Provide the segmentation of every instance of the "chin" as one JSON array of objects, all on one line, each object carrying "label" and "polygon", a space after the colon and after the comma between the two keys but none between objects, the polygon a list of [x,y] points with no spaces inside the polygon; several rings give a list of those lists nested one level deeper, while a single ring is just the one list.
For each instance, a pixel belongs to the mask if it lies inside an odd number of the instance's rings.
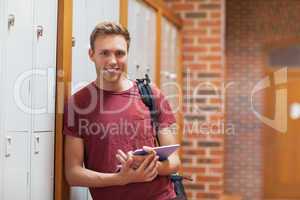
[{"label": "chin", "polygon": [[120,81],[122,77],[121,76],[120,74],[119,76],[107,77],[103,77],[105,81],[109,82],[110,83],[116,83]]}]

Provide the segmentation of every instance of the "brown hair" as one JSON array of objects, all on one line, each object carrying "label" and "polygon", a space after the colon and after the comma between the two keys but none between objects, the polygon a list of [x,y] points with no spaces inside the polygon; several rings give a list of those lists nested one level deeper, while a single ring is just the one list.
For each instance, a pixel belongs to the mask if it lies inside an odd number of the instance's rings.
[{"label": "brown hair", "polygon": [[94,49],[94,43],[97,37],[100,36],[115,35],[119,35],[123,36],[126,41],[127,45],[127,50],[129,50],[130,42],[130,35],[127,29],[119,24],[118,24],[114,22],[102,22],[98,24],[97,24],[90,36],[90,46],[93,51]]}]

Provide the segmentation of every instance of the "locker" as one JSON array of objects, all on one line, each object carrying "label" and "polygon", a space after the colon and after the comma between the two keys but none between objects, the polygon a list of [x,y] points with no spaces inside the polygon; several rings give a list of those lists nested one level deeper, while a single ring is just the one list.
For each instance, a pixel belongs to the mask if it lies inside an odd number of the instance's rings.
[{"label": "locker", "polygon": [[[120,4],[118,0],[110,1],[112,0],[103,0],[99,1],[95,0],[73,0],[73,42],[74,40],[72,51],[72,87],[71,89],[73,94],[81,88],[85,86],[92,81],[96,79],[96,72],[94,64],[90,60],[88,54],[88,50],[90,46],[89,40],[90,34],[96,25],[97,24],[102,21],[112,21],[119,22],[119,6]],[[92,199],[87,188],[79,187],[71,187],[71,200],[75,200]]]},{"label": "locker", "polygon": [[73,2],[73,31],[74,45],[72,51],[72,93],[75,93],[79,89],[87,84],[91,80],[95,79],[95,68],[90,61],[88,55],[89,43],[88,22],[88,18],[87,1],[75,0]]},{"label": "locker", "polygon": [[3,67],[3,72],[5,76],[3,80],[5,85],[4,92],[6,95],[5,109],[6,116],[4,116],[6,129],[13,131],[25,131],[30,129],[30,98],[30,77],[28,73],[32,67],[32,15],[32,5],[30,0],[19,1],[17,0],[6,1],[7,4],[5,14],[5,22],[4,20],[5,30],[4,37],[6,41],[6,48],[4,62],[7,67]]},{"label": "locker", "polygon": [[7,132],[5,135],[5,147],[3,169],[3,190],[1,199],[6,200],[15,200],[22,199],[27,200],[29,194],[28,190],[29,184],[29,171],[28,142],[28,132]]},{"label": "locker", "polygon": [[172,24],[165,18],[163,18],[162,21],[162,36],[161,40],[162,44],[161,61],[161,88],[165,95],[169,101],[172,108],[173,112],[176,112],[178,108],[179,103],[178,98],[179,90],[177,87],[177,65],[178,49],[177,45],[178,35],[176,27]]},{"label": "locker", "polygon": [[30,200],[53,200],[54,176],[54,132],[37,132],[32,135],[31,140],[31,179]]},{"label": "locker", "polygon": [[148,73],[151,79],[154,80],[155,74],[155,67],[156,59],[155,61],[156,41],[156,15],[154,10],[140,1],[133,0],[129,1],[128,10],[128,29],[131,35],[132,40],[131,43],[131,47],[129,52],[128,69],[128,75],[130,79],[134,79],[144,77],[144,73]]},{"label": "locker", "polygon": [[[0,199],[7,200],[11,200],[24,199],[24,200],[52,198],[53,190],[54,148],[54,131],[55,86],[57,17],[57,1],[49,0],[41,2],[37,0],[5,0],[0,2],[0,77],[0,91],[3,95],[1,99],[0,114],[0,154],[1,160],[0,171]],[[40,151],[39,154],[35,153],[39,147]],[[42,109],[46,106],[46,112]],[[36,108],[41,112],[36,112]]]},{"label": "locker", "polygon": [[[4,1],[0,1],[0,82],[1,83],[1,81],[4,77],[3,70],[3,59],[4,41],[3,37],[4,27],[1,25],[4,24],[4,8],[5,6]],[[2,156],[4,153],[4,137],[2,136],[3,132],[3,121],[4,115],[3,117],[3,112],[0,112],[0,156],[0,163],[4,163],[4,157]],[[0,170],[0,198],[4,198],[2,197],[3,191],[3,175],[2,170]],[[3,107],[4,102],[2,97],[0,100],[0,110],[3,110],[4,106]],[[3,91],[3,84],[0,85],[0,91]]]},{"label": "locker", "polygon": [[57,24],[56,26],[57,18],[57,1],[51,1],[35,1],[35,7],[34,26],[34,37],[33,39],[34,43],[33,47],[34,57],[34,70],[32,86],[33,89],[32,94],[32,104],[34,114],[33,117],[33,131],[54,131],[55,105],[55,87],[56,65],[56,46]]}]

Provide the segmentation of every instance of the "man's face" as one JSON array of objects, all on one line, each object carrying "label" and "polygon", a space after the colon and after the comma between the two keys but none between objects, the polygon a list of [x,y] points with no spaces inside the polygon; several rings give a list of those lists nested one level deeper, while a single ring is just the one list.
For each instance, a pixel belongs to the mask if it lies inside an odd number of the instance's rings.
[{"label": "man's face", "polygon": [[127,45],[126,41],[124,37],[120,35],[110,35],[106,36],[101,36],[97,37],[94,43],[94,50],[90,49],[89,52],[90,59],[95,63],[97,74],[101,79],[105,82],[115,83],[121,80],[122,73],[124,73],[127,66],[127,57],[128,59],[127,50]]}]

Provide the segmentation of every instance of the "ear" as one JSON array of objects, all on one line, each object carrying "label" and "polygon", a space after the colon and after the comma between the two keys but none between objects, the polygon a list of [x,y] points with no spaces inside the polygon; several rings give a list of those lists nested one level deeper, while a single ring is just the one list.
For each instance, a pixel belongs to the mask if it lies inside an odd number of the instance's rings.
[{"label": "ear", "polygon": [[89,57],[93,62],[94,59],[93,58],[94,52],[90,47],[88,51]]}]

